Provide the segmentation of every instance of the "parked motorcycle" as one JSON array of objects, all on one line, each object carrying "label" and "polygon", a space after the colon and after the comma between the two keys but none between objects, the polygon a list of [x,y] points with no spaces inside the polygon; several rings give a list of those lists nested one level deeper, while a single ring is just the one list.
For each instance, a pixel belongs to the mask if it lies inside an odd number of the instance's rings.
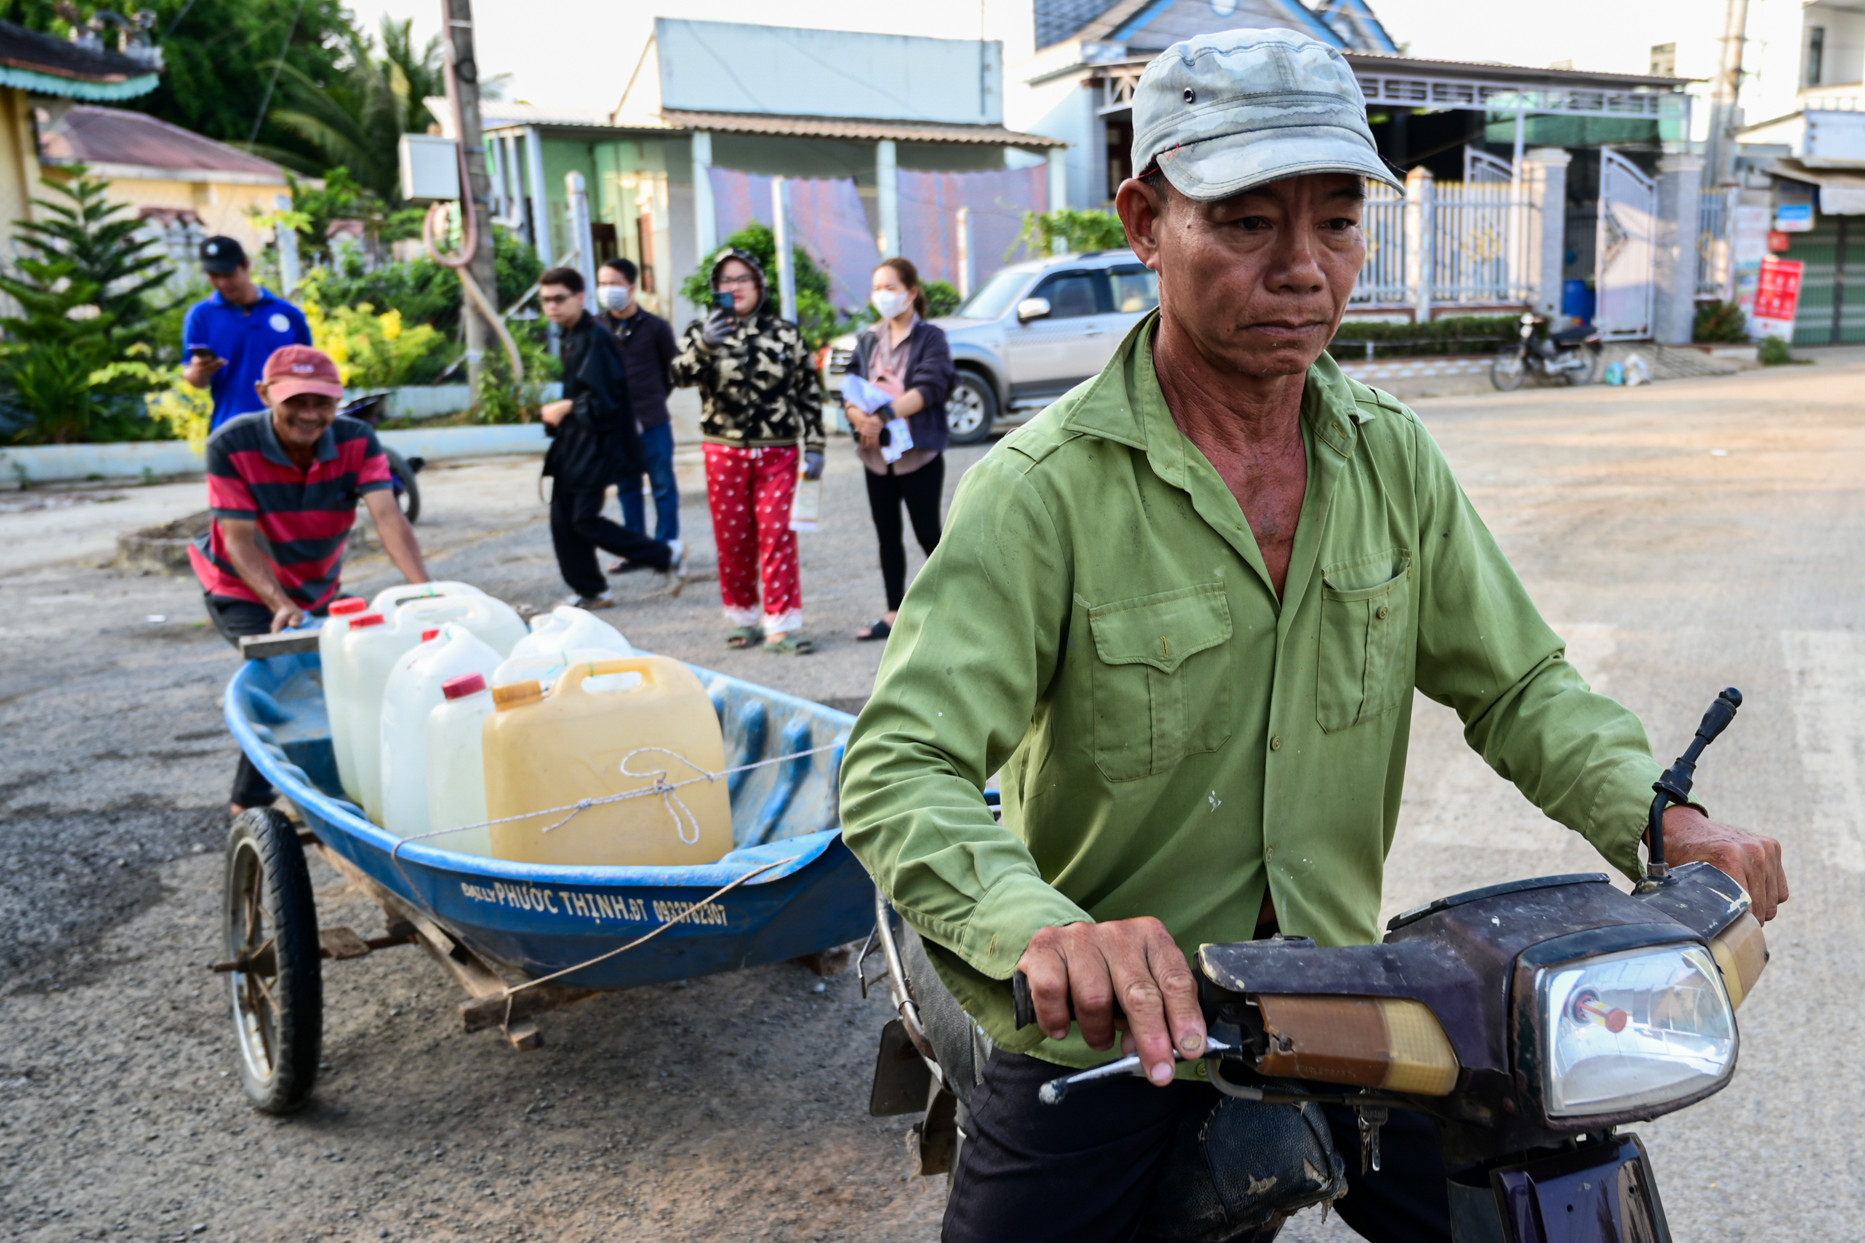
[{"label": "parked motorcycle", "polygon": [[[418,520],[421,507],[421,496],[415,476],[425,467],[425,461],[420,456],[406,458],[393,448],[383,446],[390,465],[392,486],[398,505],[410,525]],[[357,419],[376,429],[385,418],[389,394],[381,393],[355,399],[339,410],[338,414]]]},{"label": "parked motorcycle", "polygon": [[[1296,1210],[1340,1195],[1342,1159],[1313,1115],[1320,1104],[1350,1108],[1359,1123],[1362,1168],[1379,1168],[1379,1133],[1394,1108],[1431,1117],[1445,1158],[1455,1243],[1667,1243],[1671,1237],[1649,1161],[1638,1136],[1618,1128],[1688,1107],[1728,1086],[1740,1046],[1735,1013],[1768,962],[1765,938],[1741,886],[1709,864],[1666,866],[1661,815],[1669,804],[1687,802],[1700,753],[1734,717],[1741,695],[1731,688],[1718,696],[1689,747],[1654,786],[1647,876],[1627,895],[1597,872],[1523,880],[1442,898],[1393,918],[1381,944],[1323,949],[1298,936],[1202,947],[1194,963],[1210,1040],[1202,1074],[1226,1099],[1196,1133],[1176,1140],[1142,1237],[1173,1241],[1255,1239]],[[923,1170],[951,1159],[987,1043],[969,1020],[959,1040],[948,1031],[954,1002],[884,917],[879,934],[899,1015],[884,1035],[871,1110],[905,1113],[902,1065],[924,1063],[926,1116],[918,1127]],[[1098,1081],[1140,1073],[1138,1057],[1127,1057],[1044,1084],[1040,1100],[1051,1105]],[[1248,1141],[1224,1141],[1223,1110],[1243,1103],[1229,1132],[1249,1126]],[[1035,1021],[1026,983],[1015,979],[1019,1025]]]},{"label": "parked motorcycle", "polygon": [[1500,391],[1513,391],[1520,388],[1528,374],[1534,372],[1550,380],[1559,377],[1574,386],[1588,384],[1596,378],[1603,349],[1603,341],[1597,329],[1582,323],[1555,333],[1540,332],[1547,320],[1529,311],[1519,318],[1519,344],[1504,349],[1491,361],[1490,376],[1493,386]]}]

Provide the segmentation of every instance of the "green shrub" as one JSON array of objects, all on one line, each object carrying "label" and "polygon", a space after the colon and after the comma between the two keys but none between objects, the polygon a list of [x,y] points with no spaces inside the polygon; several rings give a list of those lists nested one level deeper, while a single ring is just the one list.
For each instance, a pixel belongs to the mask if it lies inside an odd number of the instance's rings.
[{"label": "green shrub", "polygon": [[[15,223],[14,244],[18,254],[10,274],[0,275],[0,289],[19,311],[0,319],[0,432],[27,443],[64,443],[149,439],[163,434],[137,398],[150,386],[143,373],[164,349],[170,357],[178,350],[179,331],[162,319],[149,297],[167,276],[168,263],[154,242],[138,235],[140,223],[107,198],[108,183],[76,165],[62,177],[41,180],[58,198],[33,200],[43,218]],[[171,333],[158,342],[149,335],[157,327]]]},{"label": "green shrub", "polygon": [[953,314],[963,300],[957,289],[945,282],[937,281],[927,281],[923,283],[922,289],[928,305],[927,318],[935,318]]},{"label": "green shrub", "polygon": [[1697,343],[1740,343],[1749,340],[1745,313],[1737,303],[1717,300],[1701,304],[1696,309],[1693,321],[1692,340]]},{"label": "green shrub", "polygon": [[1774,366],[1788,364],[1794,361],[1789,343],[1783,338],[1768,336],[1761,340],[1759,348],[1759,361],[1765,366]]},{"label": "green shrub", "polygon": [[1019,248],[1026,248],[1030,256],[1046,256],[1053,253],[1083,253],[1127,248],[1128,243],[1124,227],[1113,211],[1064,208],[1045,213],[1024,212],[1022,231],[1003,259],[1010,263]]},{"label": "green shrub", "polygon": [[[407,323],[430,325],[449,339],[459,333],[463,293],[456,273],[425,255],[408,262],[392,263],[367,271],[362,255],[348,250],[333,266],[313,268],[306,279],[304,296],[328,307],[368,305],[399,310]],[[529,244],[503,229],[494,229],[497,290],[496,302],[501,310],[511,307],[535,282],[544,269]]]},{"label": "green shrub", "polygon": [[561,362],[548,352],[545,321],[509,322],[508,327],[517,342],[526,373],[523,384],[513,384],[509,360],[501,344],[487,350],[472,413],[474,421],[491,424],[527,423],[534,420],[543,401],[543,387],[561,376]]},{"label": "green shrub", "polygon": [[1482,353],[1492,352],[1497,346],[1515,341],[1519,338],[1519,315],[1449,317],[1422,323],[1388,323],[1349,321],[1341,324],[1327,350],[1340,361],[1363,361],[1367,359]]}]

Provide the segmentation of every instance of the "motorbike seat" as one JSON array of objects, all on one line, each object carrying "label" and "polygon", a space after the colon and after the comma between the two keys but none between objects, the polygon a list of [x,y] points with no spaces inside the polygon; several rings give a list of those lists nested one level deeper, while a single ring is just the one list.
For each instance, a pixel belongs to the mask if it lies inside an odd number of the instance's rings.
[{"label": "motorbike seat", "polygon": [[1590,324],[1578,324],[1551,334],[1551,339],[1558,343],[1567,344],[1579,344],[1595,334],[1597,330]]}]

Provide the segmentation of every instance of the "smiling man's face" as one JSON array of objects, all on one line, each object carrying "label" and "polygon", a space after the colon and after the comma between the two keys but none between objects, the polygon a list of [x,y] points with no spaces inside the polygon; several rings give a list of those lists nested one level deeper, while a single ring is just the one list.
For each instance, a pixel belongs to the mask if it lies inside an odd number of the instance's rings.
[{"label": "smiling man's face", "polygon": [[[1367,251],[1361,220],[1365,192],[1360,177],[1346,174],[1314,174],[1278,181],[1221,201],[1199,202],[1171,192],[1161,183],[1129,181],[1122,188],[1124,198],[1130,187],[1155,207],[1148,225],[1128,219],[1130,237],[1142,260],[1159,273],[1161,313],[1175,322],[1213,366],[1258,377],[1303,373],[1320,355],[1341,320]],[[1123,220],[1141,203],[1123,204]]]},{"label": "smiling man's face", "polygon": [[298,393],[279,401],[272,401],[263,384],[261,390],[272,410],[274,429],[285,448],[304,450],[314,448],[324,433],[331,425],[337,413],[338,402],[336,398],[321,394]]}]

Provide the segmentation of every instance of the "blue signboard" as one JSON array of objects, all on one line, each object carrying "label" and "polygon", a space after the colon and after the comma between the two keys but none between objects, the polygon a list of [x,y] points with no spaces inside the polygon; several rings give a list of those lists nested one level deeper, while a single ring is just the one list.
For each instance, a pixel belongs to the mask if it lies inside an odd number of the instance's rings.
[{"label": "blue signboard", "polygon": [[1811,231],[1814,227],[1814,207],[1808,203],[1778,205],[1775,211],[1774,230],[1782,232],[1800,232]]}]

